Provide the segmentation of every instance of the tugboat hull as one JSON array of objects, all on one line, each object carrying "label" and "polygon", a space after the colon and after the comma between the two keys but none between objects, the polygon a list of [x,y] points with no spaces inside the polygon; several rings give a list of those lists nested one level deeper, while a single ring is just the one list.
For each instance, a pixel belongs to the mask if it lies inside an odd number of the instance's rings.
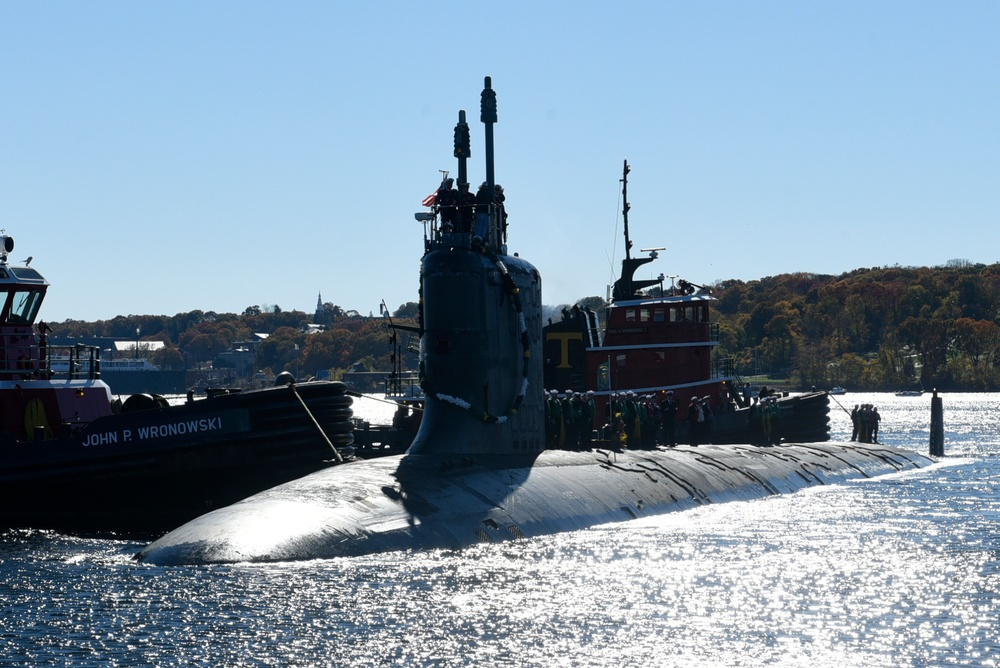
[{"label": "tugboat hull", "polygon": [[45,528],[73,531],[104,531],[153,536],[204,513],[335,463],[337,455],[331,448],[351,445],[351,400],[343,383],[319,382],[216,396],[176,406],[154,407],[101,417],[73,435],[27,443],[0,433],[0,526]]}]

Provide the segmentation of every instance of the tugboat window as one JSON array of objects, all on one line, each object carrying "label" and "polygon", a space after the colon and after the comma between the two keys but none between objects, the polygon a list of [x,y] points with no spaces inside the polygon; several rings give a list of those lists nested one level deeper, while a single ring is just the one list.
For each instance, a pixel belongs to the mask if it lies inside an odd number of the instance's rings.
[{"label": "tugboat window", "polygon": [[32,291],[23,291],[14,293],[9,320],[12,323],[29,323],[33,322],[41,302],[41,293]]},{"label": "tugboat window", "polygon": [[636,309],[626,309],[626,322],[636,322]]},{"label": "tugboat window", "polygon": [[654,309],[654,322],[664,322],[665,318],[664,309]]},{"label": "tugboat window", "polygon": [[650,318],[650,313],[649,309],[644,308],[640,310],[640,322],[648,322]]}]

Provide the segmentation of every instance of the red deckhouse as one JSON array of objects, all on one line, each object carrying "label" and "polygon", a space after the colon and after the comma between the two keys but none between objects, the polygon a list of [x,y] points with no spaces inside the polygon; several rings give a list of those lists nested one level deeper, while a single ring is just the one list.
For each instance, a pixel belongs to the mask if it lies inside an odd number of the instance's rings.
[{"label": "red deckhouse", "polygon": [[712,348],[718,344],[717,326],[709,321],[709,304],[715,299],[706,293],[686,294],[682,293],[653,298],[641,297],[614,301],[607,309],[607,325],[600,345],[586,347],[586,378],[588,387],[602,391],[631,390],[637,393],[651,393],[672,388],[675,392],[687,390],[700,396],[711,392],[720,380],[730,380],[714,376],[712,366]]}]

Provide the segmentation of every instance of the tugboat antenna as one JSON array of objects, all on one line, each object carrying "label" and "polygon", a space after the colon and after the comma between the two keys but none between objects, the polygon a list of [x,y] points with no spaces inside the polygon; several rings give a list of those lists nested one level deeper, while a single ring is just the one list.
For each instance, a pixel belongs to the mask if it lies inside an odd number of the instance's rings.
[{"label": "tugboat antenna", "polygon": [[621,180],[622,184],[623,212],[623,221],[625,240],[625,260],[631,259],[630,250],[632,243],[629,238],[628,217],[628,213],[630,209],[630,204],[627,195],[627,178],[631,168],[626,158],[623,167],[623,176]]},{"label": "tugboat antenna", "polygon": [[629,237],[628,220],[628,214],[630,207],[627,196],[627,179],[631,168],[626,158],[623,164],[622,188],[623,208],[623,223],[625,238],[625,258],[622,262],[622,269],[620,277],[613,286],[612,301],[617,301],[637,298],[641,290],[656,285],[659,281],[655,279],[647,279],[637,280],[633,277],[639,267],[655,260],[661,247],[644,249],[644,252],[650,252],[650,257],[632,259],[630,251],[632,243]]}]

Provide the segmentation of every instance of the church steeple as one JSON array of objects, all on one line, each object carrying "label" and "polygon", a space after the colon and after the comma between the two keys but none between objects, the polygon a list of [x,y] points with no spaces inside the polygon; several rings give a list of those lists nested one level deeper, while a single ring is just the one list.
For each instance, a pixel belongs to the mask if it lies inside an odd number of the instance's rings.
[{"label": "church steeple", "polygon": [[314,322],[318,323],[321,321],[323,312],[323,304],[322,299],[321,292],[318,292],[316,311],[314,317]]}]

